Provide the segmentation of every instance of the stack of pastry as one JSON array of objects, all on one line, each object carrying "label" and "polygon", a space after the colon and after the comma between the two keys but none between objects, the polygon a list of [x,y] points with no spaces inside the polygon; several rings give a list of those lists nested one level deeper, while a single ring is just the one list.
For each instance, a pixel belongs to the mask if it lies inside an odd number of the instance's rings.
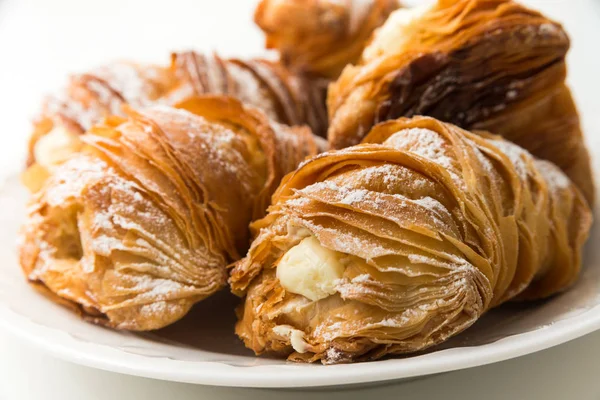
[{"label": "stack of pastry", "polygon": [[[262,0],[254,17],[267,36],[267,46],[280,52],[280,61],[224,59],[191,52],[173,55],[170,67],[117,63],[72,78],[64,94],[50,99],[35,124],[24,181],[33,192],[22,234],[21,265],[31,283],[90,321],[119,329],[144,330],[159,329],[183,317],[194,304],[226,286],[241,298],[235,331],[251,350],[305,362],[343,363],[419,351],[442,342],[468,328],[487,311],[506,302],[548,298],[570,287],[580,274],[582,250],[591,227],[594,187],[590,164],[573,99],[565,83],[568,37],[559,24],[510,0],[440,0],[426,8],[404,9],[394,0],[340,1],[318,0]],[[332,150],[326,151],[325,132]]]}]

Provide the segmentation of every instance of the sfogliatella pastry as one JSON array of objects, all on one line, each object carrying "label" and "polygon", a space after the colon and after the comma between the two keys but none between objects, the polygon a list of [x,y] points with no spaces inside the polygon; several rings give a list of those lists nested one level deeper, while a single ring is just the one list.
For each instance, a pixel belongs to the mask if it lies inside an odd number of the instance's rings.
[{"label": "sfogliatella pastry", "polygon": [[66,89],[59,95],[48,99],[40,116],[34,124],[34,131],[29,142],[28,170],[24,174],[24,180],[31,188],[39,188],[53,169],[82,147],[80,135],[110,115],[123,115],[122,106],[128,104],[135,107],[156,104],[174,105],[191,96],[211,94],[232,96],[246,104],[261,109],[275,121],[290,125],[308,125],[317,134],[324,136],[327,129],[327,115],[325,105],[326,88],[317,80],[313,80],[294,75],[277,63],[260,59],[245,61],[233,59],[225,60],[216,55],[208,56],[193,52],[172,54],[171,67],[163,67],[125,63],[115,63],[95,70],[89,73],[72,76]]},{"label": "sfogliatella pastry", "polygon": [[119,329],[148,330],[161,328],[183,317],[192,305],[222,288],[227,280],[226,265],[244,255],[248,245],[248,223],[263,215],[272,194],[282,177],[306,157],[317,153],[319,144],[307,128],[292,128],[270,121],[261,111],[244,107],[236,100],[224,97],[191,98],[174,108],[159,106],[137,109],[127,108],[126,117],[110,117],[103,125],[94,127],[81,137],[82,149],[58,167],[30,201],[27,219],[22,229],[20,263],[29,281],[79,312],[85,319]]},{"label": "sfogliatella pastry", "polygon": [[322,80],[294,73],[279,63],[263,59],[242,60],[238,59],[222,59],[216,55],[208,56],[195,52],[173,54],[171,68],[172,74],[177,77],[178,85],[169,96],[169,102],[178,101],[191,95],[220,94],[232,96],[247,104],[261,109],[273,120],[290,126],[301,125],[308,125],[316,135],[325,136],[328,124],[328,118],[326,108],[326,86]]},{"label": "sfogliatella pastry", "polygon": [[581,252],[591,224],[591,211],[577,187],[554,164],[533,158],[528,152],[500,137],[481,133],[477,135],[428,117],[383,122],[371,131],[364,144],[322,154],[303,163],[295,172],[287,176],[275,194],[267,216],[252,225],[257,234],[247,256],[236,264],[229,281],[235,293],[244,297],[235,331],[256,354],[271,353],[296,361],[334,363],[377,359],[386,355],[415,352],[440,343],[469,327],[486,311],[510,299],[542,299],[566,289],[577,279],[581,262]]},{"label": "sfogliatella pastry", "polygon": [[390,13],[400,7],[398,0],[346,0],[342,1],[326,0],[261,0],[255,12],[255,21],[267,36],[266,44],[267,48],[277,49],[280,53],[282,62],[294,71],[331,79],[335,79],[347,64],[357,62],[373,31],[385,22]]},{"label": "sfogliatella pastry", "polygon": [[330,117],[329,139],[333,147],[341,148],[358,143],[375,123],[404,116],[426,115],[470,129],[486,130],[500,135],[526,149],[537,157],[551,161],[560,167],[577,185],[592,205],[594,197],[594,187],[588,152],[585,145],[576,108],[570,92],[565,83],[566,70],[565,57],[569,48],[569,39],[559,24],[510,0],[439,0],[432,6],[396,11],[378,31],[364,51],[358,64],[346,68],[337,82],[330,88],[328,102]]}]

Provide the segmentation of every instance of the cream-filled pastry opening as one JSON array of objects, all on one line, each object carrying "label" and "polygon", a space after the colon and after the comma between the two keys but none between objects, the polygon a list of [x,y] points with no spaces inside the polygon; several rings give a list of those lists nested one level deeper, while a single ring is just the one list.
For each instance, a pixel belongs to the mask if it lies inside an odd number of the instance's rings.
[{"label": "cream-filled pastry opening", "polygon": [[50,170],[62,163],[72,154],[80,150],[82,144],[77,133],[70,131],[63,126],[57,126],[48,133],[39,139],[34,148],[34,154],[36,162],[43,167]]},{"label": "cream-filled pastry opening", "polygon": [[401,8],[393,12],[385,23],[374,33],[372,41],[365,49],[362,56],[364,60],[371,60],[394,49],[396,51],[400,51],[409,40],[396,34],[399,27],[405,29],[421,20],[423,16],[433,9],[433,6],[426,4],[410,8]]},{"label": "cream-filled pastry opening", "polygon": [[317,238],[313,236],[309,236],[287,251],[280,260],[277,266],[276,275],[283,288],[289,292],[301,295],[313,301],[317,301],[335,293],[337,284],[342,277],[345,269],[342,259],[345,254],[329,249],[322,246]]}]

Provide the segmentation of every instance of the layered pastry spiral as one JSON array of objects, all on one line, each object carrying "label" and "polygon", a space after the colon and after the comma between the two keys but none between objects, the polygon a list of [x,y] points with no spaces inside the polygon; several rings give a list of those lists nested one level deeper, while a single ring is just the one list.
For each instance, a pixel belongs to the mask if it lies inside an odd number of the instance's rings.
[{"label": "layered pastry spiral", "polygon": [[261,0],[255,12],[255,21],[266,34],[266,46],[279,51],[283,63],[293,70],[312,75],[335,79],[346,65],[357,61],[374,30],[382,25],[392,12],[401,6],[397,0],[345,0],[341,1],[327,0]]},{"label": "layered pastry spiral", "polygon": [[426,115],[470,129],[489,130],[523,147],[539,158],[550,160],[561,168],[577,185],[591,205],[594,198],[594,187],[588,154],[582,135],[578,114],[570,92],[565,83],[566,70],[565,57],[570,45],[568,36],[559,24],[510,0],[438,0],[433,6],[399,10],[393,13],[365,49],[357,65],[347,67],[329,90],[328,101],[330,119],[329,138],[333,147],[340,148],[357,144],[375,123],[404,116]]},{"label": "layered pastry spiral", "polygon": [[174,105],[191,96],[206,95],[226,95],[234,97],[246,104],[261,109],[273,120],[288,125],[309,125],[314,133],[324,135],[327,128],[327,116],[325,106],[326,87],[318,80],[312,80],[291,73],[279,63],[259,59],[245,61],[234,59],[223,59],[216,55],[208,56],[193,52],[173,54],[170,67],[163,67],[121,62],[108,65],[87,73],[72,76],[67,86],[60,94],[48,98],[40,115],[35,121],[33,133],[30,137],[28,163],[30,171],[23,176],[29,187],[38,187],[53,169],[82,147],[79,136],[109,115],[123,115],[122,105],[128,104],[134,107],[142,107],[154,104]]},{"label": "layered pastry spiral", "polygon": [[500,137],[481,132],[474,134],[426,116],[383,122],[369,133],[364,144],[315,156],[286,177],[274,195],[268,215],[252,225],[257,235],[246,257],[234,265],[230,280],[233,291],[244,298],[235,331],[256,354],[273,353],[295,361],[334,363],[376,359],[386,355],[415,352],[439,343],[471,326],[485,311],[510,299],[541,299],[567,289],[579,275],[582,248],[591,224],[590,209],[579,190],[560,169],[548,162],[536,159],[526,151]]},{"label": "layered pastry spiral", "polygon": [[193,95],[218,94],[232,96],[246,104],[261,109],[273,120],[290,126],[301,125],[308,125],[316,135],[325,136],[328,124],[325,102],[326,94],[326,86],[321,79],[309,77],[291,72],[280,63],[262,59],[243,60],[237,59],[223,59],[215,55],[209,56],[194,52],[189,52],[172,55],[171,73],[178,78],[179,85],[170,95],[171,102]]},{"label": "layered pastry spiral", "polygon": [[159,106],[144,108],[126,108],[126,117],[111,117],[81,136],[81,150],[57,168],[30,200],[27,219],[22,229],[20,263],[29,281],[47,292],[56,300],[69,305],[88,320],[119,329],[146,330],[161,328],[181,318],[194,304],[223,287],[227,278],[226,265],[244,255],[248,245],[248,225],[251,220],[262,216],[281,178],[307,156],[316,154],[320,145],[307,128],[292,128],[270,121],[261,111],[243,106],[236,100],[224,97],[191,98],[174,108]]}]

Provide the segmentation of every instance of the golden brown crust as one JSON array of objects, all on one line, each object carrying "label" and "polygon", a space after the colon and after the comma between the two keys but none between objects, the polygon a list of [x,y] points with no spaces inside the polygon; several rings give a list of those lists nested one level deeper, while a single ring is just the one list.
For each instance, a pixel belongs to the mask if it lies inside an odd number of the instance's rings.
[{"label": "golden brown crust", "polygon": [[301,75],[294,74],[278,63],[261,59],[244,60],[236,59],[222,59],[216,55],[208,56],[194,52],[173,54],[171,69],[174,75],[178,77],[180,84],[169,96],[176,99],[192,95],[221,94],[237,98],[244,103],[261,109],[273,120],[289,125],[308,125],[318,136],[325,136],[327,128],[327,117],[325,104],[326,86],[322,80],[305,78]]},{"label": "golden brown crust", "polygon": [[[511,299],[536,299],[550,296],[569,287],[579,275],[581,252],[591,226],[591,212],[580,192],[559,169],[549,162],[538,160],[516,145],[484,132],[474,134],[427,117],[416,117],[386,122],[375,127],[366,138],[364,144],[319,155],[304,163],[284,180],[275,194],[267,217],[252,224],[257,236],[246,257],[235,265],[229,280],[234,293],[245,296],[235,331],[255,353],[274,353],[296,361],[335,363],[374,359],[388,355],[418,351],[440,343],[467,328],[489,309]],[[315,302],[285,289],[275,275],[281,256],[308,235],[316,237],[323,247],[342,253],[346,261],[344,275],[336,284],[336,293]],[[302,338],[301,346],[294,344],[292,334]]]},{"label": "golden brown crust", "polygon": [[328,98],[330,118],[329,138],[333,148],[341,148],[358,143],[375,123],[404,116],[427,115],[473,130],[484,129],[499,134],[532,152],[535,156],[555,162],[579,186],[588,201],[593,202],[594,188],[588,154],[581,132],[578,115],[569,90],[565,85],[566,68],[565,57],[569,48],[569,39],[559,24],[510,0],[439,0],[432,8],[394,12],[365,50],[358,65],[346,68],[338,81],[331,86]]},{"label": "golden brown crust", "polygon": [[127,118],[111,117],[101,126],[96,126],[80,138],[86,144],[81,152],[59,166],[30,201],[27,220],[23,227],[20,261],[27,278],[36,286],[44,287],[63,303],[67,302],[88,320],[121,329],[148,330],[161,328],[183,317],[192,305],[222,288],[226,281],[226,265],[240,258],[248,246],[248,225],[251,220],[262,216],[269,198],[281,178],[307,156],[316,154],[318,146],[308,128],[290,128],[271,121],[258,110],[245,107],[235,99],[222,97],[190,98],[176,108],[157,106],[136,110],[127,107]]},{"label": "golden brown crust", "polygon": [[304,0],[262,0],[256,9],[254,18],[256,23],[267,34],[266,47],[278,50],[283,63],[293,70],[299,72],[331,79],[335,79],[346,65],[357,61],[371,35],[387,18],[391,12],[400,7],[398,0],[362,0],[358,1]]}]

